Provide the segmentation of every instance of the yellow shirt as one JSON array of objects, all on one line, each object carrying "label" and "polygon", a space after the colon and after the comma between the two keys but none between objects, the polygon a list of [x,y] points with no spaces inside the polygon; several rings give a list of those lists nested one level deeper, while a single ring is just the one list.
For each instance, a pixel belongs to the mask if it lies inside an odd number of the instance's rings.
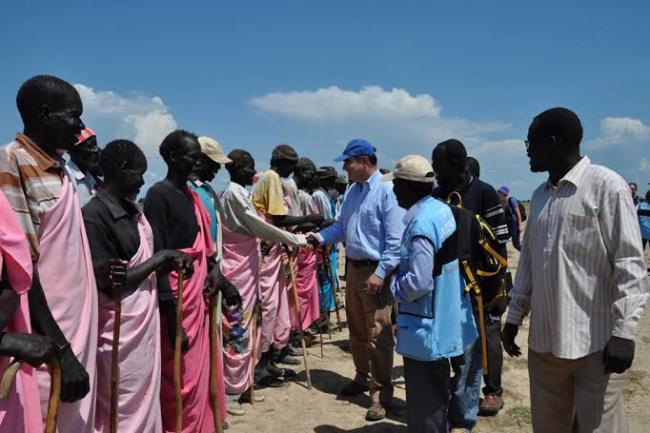
[{"label": "yellow shirt", "polygon": [[253,203],[258,210],[268,217],[275,216],[282,216],[287,215],[287,210],[284,203],[282,184],[281,180],[278,174],[272,170],[267,170],[253,187],[252,198]]}]

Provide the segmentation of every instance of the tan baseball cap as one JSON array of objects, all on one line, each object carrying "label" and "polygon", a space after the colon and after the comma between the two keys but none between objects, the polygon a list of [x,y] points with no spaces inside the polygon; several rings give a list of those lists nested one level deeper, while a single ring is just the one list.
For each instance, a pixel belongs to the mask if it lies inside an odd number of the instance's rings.
[{"label": "tan baseball cap", "polygon": [[212,138],[206,136],[202,136],[197,139],[201,147],[201,151],[207,156],[214,161],[221,164],[226,164],[232,161],[226,155],[218,141]]},{"label": "tan baseball cap", "polygon": [[394,170],[386,174],[382,178],[383,181],[390,181],[396,179],[401,179],[409,181],[426,183],[430,183],[434,182],[435,178],[431,165],[427,159],[419,155],[407,155],[398,161]]}]

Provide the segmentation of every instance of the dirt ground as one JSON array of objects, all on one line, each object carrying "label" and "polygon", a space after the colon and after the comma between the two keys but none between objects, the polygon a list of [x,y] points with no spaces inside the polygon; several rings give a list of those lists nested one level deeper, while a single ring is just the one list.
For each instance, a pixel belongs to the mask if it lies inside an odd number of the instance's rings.
[{"label": "dirt ground", "polygon": [[[298,380],[289,384],[284,388],[257,391],[266,397],[265,402],[245,406],[247,413],[243,416],[230,418],[229,432],[234,433],[406,433],[405,414],[391,415],[384,421],[374,423],[366,422],[364,418],[369,402],[368,394],[353,398],[337,398],[337,391],[355,375],[352,360],[347,348],[347,328],[340,332],[335,332],[330,340],[325,334],[323,347],[324,357],[320,358],[320,348],[317,344],[308,349],[308,362],[313,386],[312,390],[307,390],[304,369],[300,366]],[[480,418],[474,433],[519,433],[532,432],[530,421],[529,387],[526,356],[527,324],[524,324],[518,336],[518,342],[522,347],[524,355],[516,360],[505,355],[503,376],[505,407],[496,417]],[[641,321],[637,338],[635,362],[629,374],[628,384],[625,393],[627,411],[632,433],[650,432],[650,411],[647,407],[647,399],[650,392],[650,316],[646,313]],[[395,366],[393,376],[396,403],[403,406],[405,401],[405,389],[401,356],[395,354]],[[512,248],[509,257],[511,269],[516,269],[518,254]],[[650,265],[650,258],[646,258]]]}]

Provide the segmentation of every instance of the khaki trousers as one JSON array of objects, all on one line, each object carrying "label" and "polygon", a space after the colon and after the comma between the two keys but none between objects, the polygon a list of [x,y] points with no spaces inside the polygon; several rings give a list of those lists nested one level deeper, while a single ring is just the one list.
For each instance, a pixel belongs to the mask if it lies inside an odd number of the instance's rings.
[{"label": "khaki trousers", "polygon": [[561,359],[547,353],[541,353],[529,350],[528,357],[533,432],[538,433],[629,433],[624,410],[623,393],[627,373],[604,375],[603,352],[601,351],[575,360]]},{"label": "khaki trousers", "polygon": [[392,376],[394,340],[391,321],[392,301],[387,280],[381,293],[375,296],[369,293],[365,287],[365,282],[374,272],[377,266],[370,264],[360,264],[348,259],[346,263],[346,311],[348,322],[350,347],[356,371],[355,381],[368,385],[373,403],[390,403],[393,393]]}]

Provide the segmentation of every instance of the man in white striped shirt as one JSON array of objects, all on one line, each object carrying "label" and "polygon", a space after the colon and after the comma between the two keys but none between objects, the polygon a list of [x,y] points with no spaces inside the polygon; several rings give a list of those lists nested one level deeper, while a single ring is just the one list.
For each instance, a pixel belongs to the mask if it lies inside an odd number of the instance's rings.
[{"label": "man in white striped shirt", "polygon": [[553,108],[536,116],[530,126],[526,145],[532,172],[549,172],[549,179],[533,192],[530,214],[515,284],[502,338],[505,350],[513,357],[521,353],[514,339],[526,314],[531,313],[528,356],[533,430],[537,433],[588,432],[615,433],[628,431],[623,405],[624,371],[630,367],[634,356],[636,326],[645,307],[647,295],[646,276],[639,230],[627,184],[619,175],[604,167],[592,164],[587,156],[581,157],[579,145],[582,138],[582,127],[576,114],[564,108]]}]

